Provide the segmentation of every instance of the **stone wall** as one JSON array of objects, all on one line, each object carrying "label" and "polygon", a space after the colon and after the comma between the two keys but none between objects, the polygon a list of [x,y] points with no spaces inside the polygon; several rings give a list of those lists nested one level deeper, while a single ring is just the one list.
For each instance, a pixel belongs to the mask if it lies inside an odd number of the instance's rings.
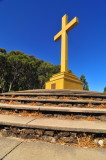
[{"label": "stone wall", "polygon": [[35,129],[34,129],[14,127],[2,126],[0,128],[0,135],[4,137],[15,137],[25,139],[39,140],[48,142],[52,143],[56,143],[70,145],[75,145],[85,147],[106,147],[106,134],[102,134],[102,138],[103,137],[102,139],[100,134],[85,133],[75,132],[74,132],[54,130]]}]

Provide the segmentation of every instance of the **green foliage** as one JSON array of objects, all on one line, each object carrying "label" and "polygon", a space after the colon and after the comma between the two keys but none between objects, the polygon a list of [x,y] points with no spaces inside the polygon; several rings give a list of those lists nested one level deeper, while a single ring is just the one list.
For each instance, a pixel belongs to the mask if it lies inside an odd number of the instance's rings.
[{"label": "green foliage", "polygon": [[[19,91],[23,90],[36,89],[38,88],[39,89],[45,88],[45,82],[49,80],[52,75],[57,73],[60,72],[60,65],[52,65],[52,64],[36,58],[34,56],[30,55],[28,55],[20,51],[14,51],[6,52],[6,50],[2,48],[0,48],[0,92],[9,92],[19,90]],[[87,83],[84,75],[83,74],[80,78],[80,79],[83,83],[83,86],[85,90],[89,90],[88,83]],[[69,70],[70,73],[73,73],[71,72],[73,71]]]},{"label": "green foliage", "polygon": [[7,74],[8,68],[8,66],[7,59],[4,53],[0,53],[0,92],[1,92],[5,91],[7,84],[6,78],[8,73]]},{"label": "green foliage", "polygon": [[69,73],[72,73],[72,70],[68,70]]},{"label": "green foliage", "polygon": [[10,90],[10,91],[7,92],[9,93],[14,92],[12,91],[14,90]]},{"label": "green foliage", "polygon": [[43,61],[38,68],[38,78],[40,85],[38,85],[42,88],[46,87],[44,86],[46,81],[48,81],[50,77],[54,74],[59,72],[60,68],[61,67],[57,66],[51,64],[47,62],[45,62]]},{"label": "green foliage", "polygon": [[6,54],[6,50],[4,48],[0,48],[0,53],[2,53]]},{"label": "green foliage", "polygon": [[104,93],[106,93],[106,87],[104,87]]},{"label": "green foliage", "polygon": [[45,86],[45,82],[48,81],[51,76],[56,73],[60,71],[60,66],[56,66],[42,60],[35,58],[34,56],[28,55],[20,51],[11,51],[7,53],[5,49],[0,49],[0,92],[4,92],[16,90],[23,90],[40,88],[44,88]]},{"label": "green foliage", "polygon": [[81,82],[82,80],[83,86],[84,91],[85,90],[89,90],[88,82],[86,80],[85,75],[81,75],[80,78]]}]

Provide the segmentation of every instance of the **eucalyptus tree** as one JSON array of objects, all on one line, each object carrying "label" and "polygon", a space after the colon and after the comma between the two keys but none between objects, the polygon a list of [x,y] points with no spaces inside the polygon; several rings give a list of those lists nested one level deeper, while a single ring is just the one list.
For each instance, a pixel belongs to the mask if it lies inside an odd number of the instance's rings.
[{"label": "eucalyptus tree", "polygon": [[81,82],[82,80],[83,86],[84,91],[85,90],[89,90],[88,82],[86,80],[85,75],[82,74],[80,77]]}]

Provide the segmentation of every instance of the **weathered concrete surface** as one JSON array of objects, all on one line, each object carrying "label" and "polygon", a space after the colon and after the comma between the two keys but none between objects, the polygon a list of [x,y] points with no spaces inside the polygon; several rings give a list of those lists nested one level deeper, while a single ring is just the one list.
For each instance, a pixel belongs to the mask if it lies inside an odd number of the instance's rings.
[{"label": "weathered concrete surface", "polygon": [[8,115],[0,115],[0,125],[16,126],[23,127],[34,128],[51,129],[55,130],[70,131],[87,132],[102,133],[106,133],[106,122],[97,121],[93,121],[77,120],[63,120],[51,118],[47,119],[49,118],[36,118],[24,117]]},{"label": "weathered concrete surface", "polygon": [[[9,138],[3,139],[5,138],[1,139],[2,144],[0,146],[0,152],[2,149],[2,152],[8,149],[8,150],[7,152],[4,152],[5,156],[2,160],[106,160],[106,153],[105,149],[92,149],[77,147],[72,146],[68,146],[56,144],[52,144],[44,142],[27,142],[23,142],[19,145],[18,146],[16,145],[20,143],[19,140],[16,144],[16,140],[8,139]],[[13,143],[15,146],[13,150],[11,148],[9,149],[8,148],[8,146],[12,145]],[[10,150],[10,154],[9,152]]]},{"label": "weathered concrete surface", "polygon": [[106,98],[106,93],[92,91],[78,90],[62,89],[48,89],[50,90],[44,89],[36,89],[34,90],[27,90],[14,92],[8,93],[4,93],[0,94],[0,96],[13,96],[11,97],[18,96],[31,96],[29,97],[38,96],[57,96],[55,95],[60,96],[70,96],[74,97],[72,96],[78,97],[76,96],[80,97],[79,96],[84,98],[85,97],[103,98]]},{"label": "weathered concrete surface", "polygon": [[19,104],[16,105],[12,104],[0,103],[0,108],[2,108],[6,109],[4,108],[9,109],[17,109],[28,110],[32,110],[35,111],[33,110],[38,111],[40,108],[40,106],[36,106],[26,105],[17,105]]},{"label": "weathered concrete surface", "polygon": [[106,97],[106,94],[104,93],[98,93],[100,92],[96,93],[97,92],[93,93],[95,92],[91,93],[88,92],[88,93],[83,92],[85,93],[77,92],[79,93],[69,92],[56,92],[58,91],[52,92],[32,92],[34,91],[30,92],[32,91],[28,92],[27,91],[25,92],[15,92],[7,93],[9,92],[0,94],[0,96],[13,96],[11,95],[16,96],[74,96],[89,97],[93,97],[97,98],[95,97],[104,98]]},{"label": "weathered concrete surface", "polygon": [[61,94],[64,93],[62,94],[66,93],[67,94],[68,93],[69,94],[73,93],[71,94],[85,94],[90,95],[88,94],[95,95],[93,94],[100,95],[105,95],[106,97],[106,94],[102,92],[90,91],[82,90],[78,90],[64,89],[36,89],[32,90],[29,90],[17,91],[9,93],[8,92],[0,94],[3,95],[8,95],[13,94],[14,95],[16,93],[56,93],[54,94],[59,93]]},{"label": "weathered concrete surface", "polygon": [[0,125],[11,125],[20,126],[24,126],[29,122],[35,119],[33,118],[27,117],[23,117],[11,115],[1,115],[0,113]]},{"label": "weathered concrete surface", "polygon": [[6,100],[11,101],[9,100],[16,101],[26,101],[33,102],[31,101],[36,102],[46,102],[50,103],[48,102],[53,103],[63,103],[78,104],[90,104],[88,103],[97,104],[106,104],[106,101],[102,101],[92,100],[67,100],[53,99],[44,99],[30,98],[13,98],[9,97],[11,98],[2,97],[1,95],[0,100]]},{"label": "weathered concrete surface", "polygon": [[55,107],[49,106],[51,107],[47,106],[49,107],[41,106],[39,108],[40,111],[56,111],[54,112],[58,111],[56,112],[62,112],[75,113],[101,113],[105,114],[106,113],[106,109],[102,109],[88,108],[84,108],[70,107],[72,108],[66,107]]},{"label": "weathered concrete surface", "polygon": [[65,120],[55,119],[49,118],[51,119],[43,118],[39,118],[37,119],[36,119],[28,123],[29,128],[30,127],[33,127],[48,129],[60,130],[67,131],[73,131],[88,132],[104,133],[106,133],[106,122],[94,121],[77,120]]},{"label": "weathered concrete surface", "polygon": [[1,138],[0,136],[0,160],[4,157],[16,147],[21,143],[21,141],[13,140],[6,138],[8,139],[4,138]]},{"label": "weathered concrete surface", "polygon": [[60,112],[65,112],[72,113],[70,112],[74,113],[72,112],[77,113],[98,113],[102,114],[101,113],[105,114],[106,113],[106,109],[103,109],[99,108],[101,109],[89,108],[84,108],[70,107],[72,108],[66,107],[60,107],[46,106],[38,106],[24,105],[19,105],[0,103],[0,108],[2,108],[6,109],[4,108],[9,109],[20,109],[25,110],[40,111],[52,111],[50,112],[54,111],[57,112],[55,111]]}]

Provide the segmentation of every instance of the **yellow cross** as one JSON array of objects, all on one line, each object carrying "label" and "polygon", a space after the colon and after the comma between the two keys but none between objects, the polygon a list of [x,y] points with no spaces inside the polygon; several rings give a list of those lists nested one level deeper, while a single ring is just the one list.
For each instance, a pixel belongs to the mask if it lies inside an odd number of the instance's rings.
[{"label": "yellow cross", "polygon": [[60,39],[61,37],[61,72],[68,72],[68,31],[69,31],[75,27],[78,23],[78,19],[77,17],[73,18],[68,24],[68,15],[64,15],[62,18],[62,30],[55,35],[54,37],[54,41],[56,41]]}]

